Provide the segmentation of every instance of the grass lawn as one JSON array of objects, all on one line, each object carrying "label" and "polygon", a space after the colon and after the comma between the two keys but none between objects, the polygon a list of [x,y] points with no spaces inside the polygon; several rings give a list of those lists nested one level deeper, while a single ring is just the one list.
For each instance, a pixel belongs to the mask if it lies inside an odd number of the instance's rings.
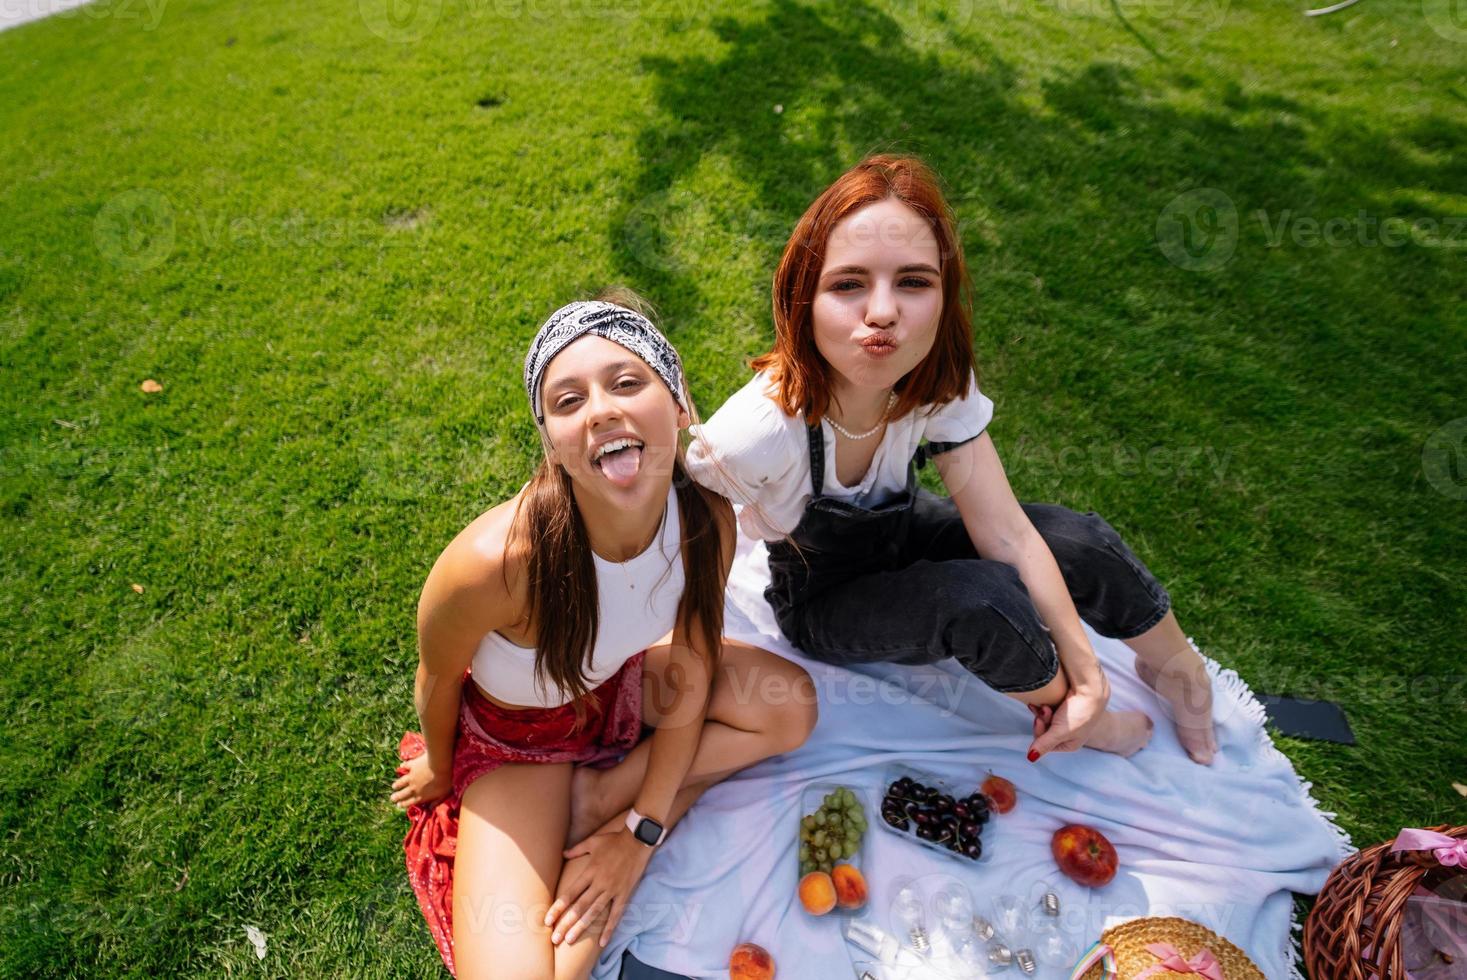
[{"label": "grass lawn", "polygon": [[[1279,0],[989,0],[798,3],[667,0],[430,0],[390,13],[384,0],[102,2],[0,34],[0,629],[7,736],[0,744],[0,976],[442,975],[402,869],[403,818],[386,801],[396,743],[413,715],[414,607],[426,571],[455,531],[528,478],[538,447],[519,383],[523,346],[548,311],[607,282],[629,283],[658,303],[706,416],[745,378],[743,359],[769,344],[768,279],[785,237],[810,198],[868,149],[922,152],[950,186],[977,286],[980,381],[998,405],[991,430],[1020,498],[1097,510],[1117,526],[1173,593],[1184,628],[1257,690],[1340,700],[1360,745],[1279,742],[1359,845],[1467,811],[1450,782],[1467,783],[1467,402],[1467,26],[1449,20],[1445,0],[1373,0],[1321,19]],[[257,963],[243,926],[269,934],[268,957]]]}]

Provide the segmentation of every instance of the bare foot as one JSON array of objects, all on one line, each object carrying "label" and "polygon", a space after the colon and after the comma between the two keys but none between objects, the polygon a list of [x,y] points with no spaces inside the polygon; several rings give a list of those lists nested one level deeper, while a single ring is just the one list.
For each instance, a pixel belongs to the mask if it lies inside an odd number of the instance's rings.
[{"label": "bare foot", "polygon": [[570,818],[566,842],[567,847],[579,843],[601,827],[606,818],[602,812],[602,802],[600,798],[599,771],[588,766],[574,766],[572,772]]},{"label": "bare foot", "polygon": [[1133,710],[1121,711],[1107,710],[1095,726],[1085,744],[1087,747],[1128,757],[1146,746],[1152,735],[1153,723],[1150,717],[1143,712]]},{"label": "bare foot", "polygon": [[1157,692],[1174,723],[1180,743],[1191,758],[1199,764],[1210,765],[1218,747],[1213,722],[1213,697],[1210,679],[1203,660],[1191,646],[1171,657],[1161,668],[1154,667],[1138,656],[1135,663],[1137,673],[1145,683]]}]

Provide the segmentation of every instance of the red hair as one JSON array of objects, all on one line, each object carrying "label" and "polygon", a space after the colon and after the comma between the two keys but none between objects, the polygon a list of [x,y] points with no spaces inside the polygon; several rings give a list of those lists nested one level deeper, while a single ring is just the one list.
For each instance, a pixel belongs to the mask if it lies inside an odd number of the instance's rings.
[{"label": "red hair", "polygon": [[840,176],[810,205],[791,234],[773,278],[772,300],[775,341],[771,350],[750,362],[755,371],[767,371],[775,384],[778,402],[788,416],[803,412],[807,425],[816,425],[829,409],[831,368],[815,347],[811,310],[831,232],[844,218],[869,205],[893,197],[929,221],[939,249],[943,305],[934,346],[921,363],[894,385],[898,398],[892,417],[900,417],[920,406],[944,404],[967,393],[970,372],[977,374],[972,342],[972,289],[952,215],[933,172],[915,156],[871,155]]}]

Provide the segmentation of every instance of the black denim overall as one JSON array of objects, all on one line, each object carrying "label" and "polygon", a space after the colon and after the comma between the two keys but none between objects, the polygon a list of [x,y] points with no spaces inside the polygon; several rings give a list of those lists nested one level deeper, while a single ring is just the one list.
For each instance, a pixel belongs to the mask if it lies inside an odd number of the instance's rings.
[{"label": "black denim overall", "polygon": [[[918,487],[916,473],[930,457],[952,449],[961,443],[926,443],[909,463],[906,487],[899,497],[869,509],[823,495],[825,451],[822,428],[808,427],[813,494],[790,538],[768,543],[771,584],[764,592],[786,637],[812,658],[835,664],[878,662],[925,664],[952,657],[999,692],[1022,692],[1044,687],[1058,672],[1058,654],[1014,566],[978,556],[954,503]],[[1057,505],[1030,503],[1021,506],[1053,553],[1079,615],[1101,635],[1125,639],[1144,633],[1162,619],[1171,603],[1167,592],[1102,517]]]}]

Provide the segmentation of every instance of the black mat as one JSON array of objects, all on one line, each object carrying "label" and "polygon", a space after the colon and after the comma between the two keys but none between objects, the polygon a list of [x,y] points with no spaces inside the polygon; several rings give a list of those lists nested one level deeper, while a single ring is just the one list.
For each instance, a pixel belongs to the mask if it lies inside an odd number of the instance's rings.
[{"label": "black mat", "polygon": [[628,950],[623,957],[620,980],[691,980],[681,975],[675,974],[643,964],[634,957]]}]

